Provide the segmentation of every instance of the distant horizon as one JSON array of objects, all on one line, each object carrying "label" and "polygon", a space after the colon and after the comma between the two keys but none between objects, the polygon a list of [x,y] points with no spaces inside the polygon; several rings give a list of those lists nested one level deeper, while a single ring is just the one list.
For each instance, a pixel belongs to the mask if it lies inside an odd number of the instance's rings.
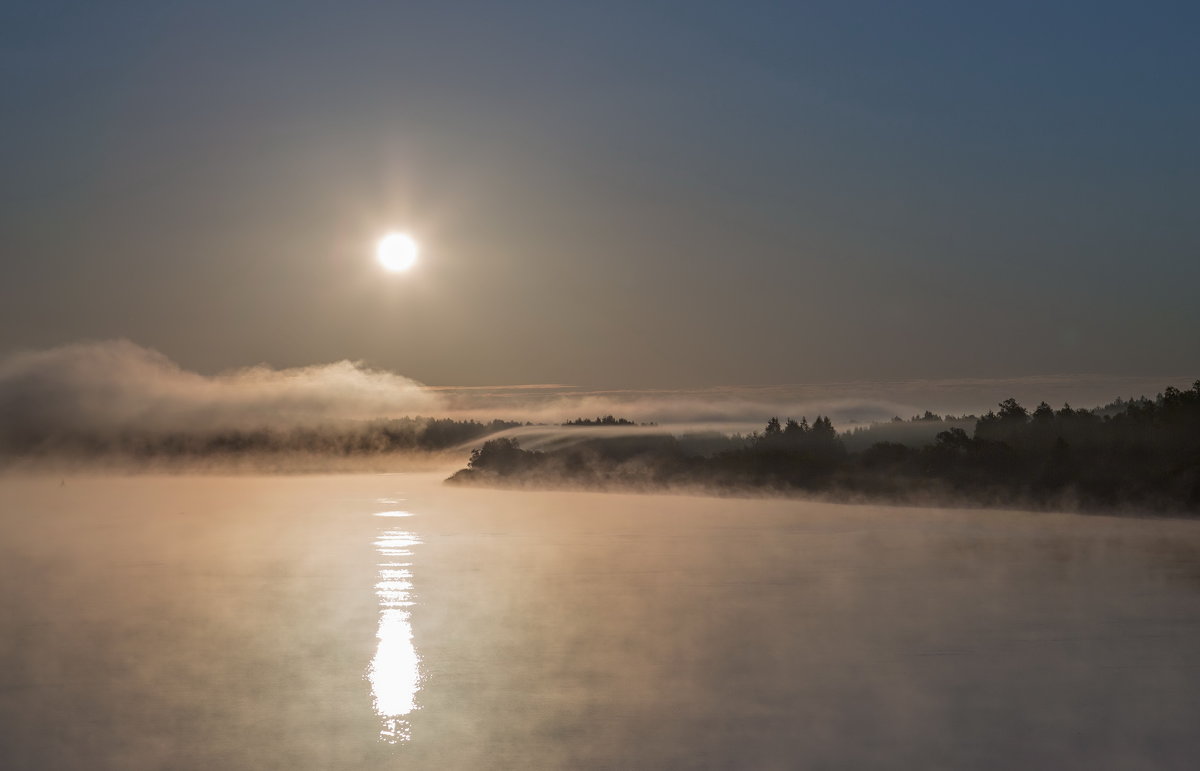
[{"label": "distant horizon", "polygon": [[1167,387],[1190,388],[1195,376],[1038,375],[1008,378],[966,378],[844,381],[827,383],[735,385],[668,388],[596,388],[567,384],[427,385],[404,375],[345,360],[280,369],[262,365],[235,368],[209,376],[180,367],[169,355],[124,339],[78,343],[0,356],[0,416],[8,425],[186,429],[192,426],[316,425],[331,421],[414,416],[514,420],[551,423],[610,414],[637,421],[674,425],[699,424],[758,425],[769,417],[830,416],[839,427],[920,415],[929,410],[939,414],[985,414],[1004,399],[1013,398],[1032,407],[1041,402],[1085,408],[1100,407],[1118,398],[1153,397]]}]

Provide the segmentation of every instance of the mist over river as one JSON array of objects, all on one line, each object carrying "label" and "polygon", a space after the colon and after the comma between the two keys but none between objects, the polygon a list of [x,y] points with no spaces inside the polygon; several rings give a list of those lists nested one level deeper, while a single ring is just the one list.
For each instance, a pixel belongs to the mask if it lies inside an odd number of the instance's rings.
[{"label": "mist over river", "polygon": [[1000,511],[838,505],[800,501],[465,489],[440,484],[445,475],[0,477],[0,769],[290,769],[969,768],[1192,769],[1200,749],[1200,522]]}]

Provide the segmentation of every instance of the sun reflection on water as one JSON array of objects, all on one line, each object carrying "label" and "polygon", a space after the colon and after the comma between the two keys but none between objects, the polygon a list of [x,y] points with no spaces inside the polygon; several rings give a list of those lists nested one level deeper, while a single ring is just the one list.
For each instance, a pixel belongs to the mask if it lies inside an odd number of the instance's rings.
[{"label": "sun reflection on water", "polygon": [[[396,528],[387,528],[381,532],[374,544],[378,553],[383,559],[378,565],[378,582],[374,585],[381,610],[377,636],[379,642],[366,676],[371,684],[375,712],[383,720],[379,739],[391,743],[408,741],[411,737],[411,727],[407,716],[417,708],[416,695],[420,688],[420,658],[414,645],[409,608],[414,604],[411,565],[412,547],[421,543],[414,533]],[[408,512],[388,511],[375,515],[385,517],[399,517],[412,516]]]}]

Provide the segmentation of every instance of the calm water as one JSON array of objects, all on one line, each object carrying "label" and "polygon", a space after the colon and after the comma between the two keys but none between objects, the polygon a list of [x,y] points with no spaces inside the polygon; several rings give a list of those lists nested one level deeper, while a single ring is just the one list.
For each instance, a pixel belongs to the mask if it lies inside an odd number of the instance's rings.
[{"label": "calm water", "polygon": [[326,477],[165,477],[0,479],[0,769],[531,768],[1195,768],[1200,746],[1200,523],[1000,512],[840,506],[782,501],[455,490],[426,474]]}]

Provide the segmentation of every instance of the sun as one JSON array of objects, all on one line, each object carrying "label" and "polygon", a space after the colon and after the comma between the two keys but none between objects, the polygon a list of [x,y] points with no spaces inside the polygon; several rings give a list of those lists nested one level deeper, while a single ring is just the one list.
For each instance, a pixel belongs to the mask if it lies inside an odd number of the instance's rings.
[{"label": "sun", "polygon": [[393,272],[401,272],[409,270],[416,263],[419,252],[419,247],[415,240],[406,233],[392,232],[381,239],[376,248],[376,257],[379,263],[387,270]]}]

